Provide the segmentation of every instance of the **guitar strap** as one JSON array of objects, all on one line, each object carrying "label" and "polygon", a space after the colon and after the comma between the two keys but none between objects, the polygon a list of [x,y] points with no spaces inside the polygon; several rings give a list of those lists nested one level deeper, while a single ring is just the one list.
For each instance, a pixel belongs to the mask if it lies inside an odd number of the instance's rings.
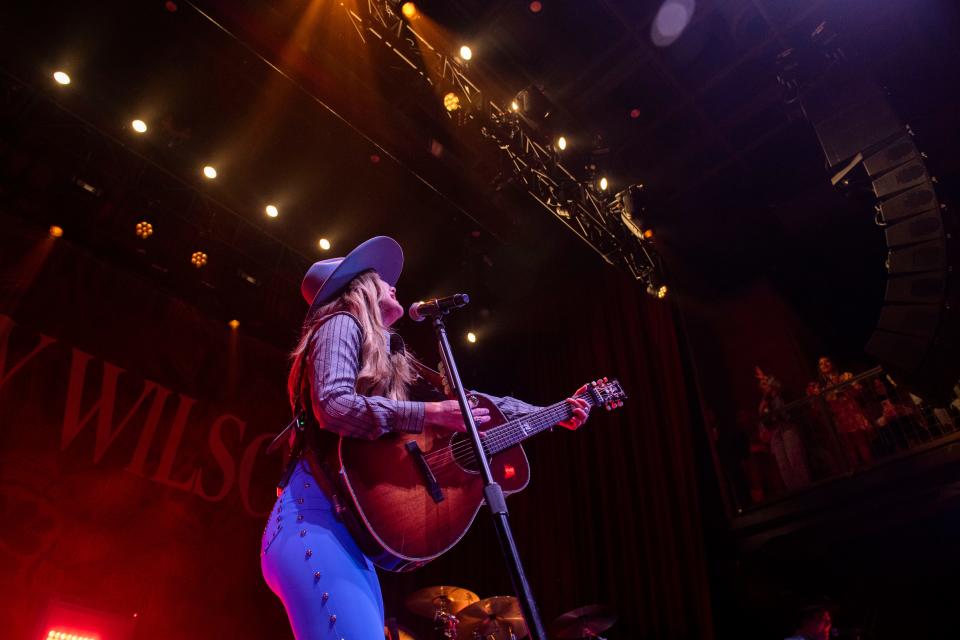
[{"label": "guitar strap", "polygon": [[299,375],[298,388],[298,402],[295,408],[299,410],[294,419],[295,428],[290,435],[290,450],[288,459],[277,487],[277,495],[280,495],[288,483],[294,469],[301,459],[305,459],[319,486],[330,498],[338,515],[346,510],[339,498],[338,493],[335,489],[336,483],[331,479],[337,477],[324,458],[337,449],[338,436],[321,428],[312,409],[310,391],[306,388],[308,383],[307,367],[312,360],[313,341],[305,354]]},{"label": "guitar strap", "polygon": [[[290,443],[290,455],[277,486],[278,497],[285,488],[297,464],[304,460],[318,486],[331,500],[335,516],[347,526],[358,545],[365,553],[376,554],[379,549],[353,509],[349,508],[349,502],[341,498],[347,491],[340,478],[338,454],[339,436],[322,428],[318,422],[313,411],[311,397],[308,387],[307,366],[302,366],[298,381],[299,396],[295,424]],[[310,363],[314,344],[311,343],[303,362]]]}]

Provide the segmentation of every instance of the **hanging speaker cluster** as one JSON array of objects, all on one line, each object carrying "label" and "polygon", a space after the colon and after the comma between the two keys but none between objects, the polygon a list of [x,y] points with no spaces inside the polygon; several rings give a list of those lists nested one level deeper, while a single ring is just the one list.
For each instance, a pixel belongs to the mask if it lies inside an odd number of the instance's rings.
[{"label": "hanging speaker cluster", "polygon": [[949,315],[949,304],[947,298],[949,270],[947,236],[942,209],[923,159],[909,134],[904,134],[864,160],[864,167],[872,181],[874,192],[878,199],[878,219],[885,225],[884,232],[888,253],[886,264],[888,276],[884,302],[876,328],[866,347],[867,352],[884,362],[908,373],[918,373],[936,344],[941,325]]},{"label": "hanging speaker cluster", "polygon": [[850,61],[824,23],[811,37],[811,46],[802,51],[788,50],[778,57],[781,69],[780,80],[787,93],[787,103],[799,106],[816,133],[835,184],[848,184],[854,172],[864,172],[877,199],[876,218],[883,231],[888,252],[886,262],[888,276],[883,304],[875,329],[864,350],[889,368],[906,375],[935,396],[950,389],[960,373],[957,355],[956,283],[951,281],[954,259],[948,212],[937,197],[934,181],[908,127],[899,119],[885,92]]}]

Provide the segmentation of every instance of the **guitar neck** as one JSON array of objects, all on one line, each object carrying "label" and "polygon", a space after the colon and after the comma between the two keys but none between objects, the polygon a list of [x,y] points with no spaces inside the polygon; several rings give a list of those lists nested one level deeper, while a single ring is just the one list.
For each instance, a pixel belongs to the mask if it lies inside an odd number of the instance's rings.
[{"label": "guitar neck", "polygon": [[[563,421],[572,417],[573,411],[570,404],[565,400],[504,423],[485,432],[484,445],[489,455],[494,455],[519,443],[528,438],[552,427]],[[591,406],[595,403],[589,393],[581,393],[574,397],[585,399]]]}]

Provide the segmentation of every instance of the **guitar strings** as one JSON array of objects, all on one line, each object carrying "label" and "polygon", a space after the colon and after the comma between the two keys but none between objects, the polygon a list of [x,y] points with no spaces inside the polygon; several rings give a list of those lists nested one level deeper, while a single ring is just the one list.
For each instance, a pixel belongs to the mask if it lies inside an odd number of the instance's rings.
[{"label": "guitar strings", "polygon": [[[450,445],[424,456],[431,468],[438,470],[452,464],[472,465],[476,463],[476,456],[471,443],[469,439]],[[511,423],[506,423],[487,432],[495,434],[491,437],[484,438],[483,443],[485,451],[489,457],[489,448],[496,448],[510,442],[513,438],[510,428],[500,429],[507,426]],[[558,412],[559,407],[549,407],[550,411],[544,411],[541,417],[546,418],[551,415],[558,420],[564,416]],[[504,445],[503,449],[509,448]]]},{"label": "guitar strings", "polygon": [[[423,455],[426,462],[448,455],[450,459],[434,467],[439,469],[450,463],[460,463],[471,464],[476,462],[476,457],[472,449],[472,443],[468,440]],[[484,432],[489,435],[482,441],[485,447],[489,446],[498,447],[512,440],[516,432],[512,429],[521,419],[517,418]],[[573,411],[565,400],[547,407],[537,413],[539,419],[551,418],[551,426],[571,416]],[[467,452],[471,453],[470,459],[461,461],[457,457]],[[589,391],[573,396],[579,398],[590,397]],[[566,411],[558,411],[562,408]]]},{"label": "guitar strings", "polygon": [[[449,456],[443,463],[434,463],[431,469],[438,470],[454,463],[470,465],[476,463],[476,457],[469,439],[455,445],[442,448],[424,455],[424,461],[429,462],[445,456]],[[501,446],[511,441],[515,433],[513,429],[522,418],[516,418],[484,432],[493,436],[483,440],[485,450],[488,445]],[[545,408],[535,413],[540,419],[551,418],[551,423],[547,426],[552,426],[572,415],[572,410],[565,400]],[[575,396],[577,398],[586,398],[591,401],[591,405],[596,405],[589,390]],[[469,454],[469,459],[459,459],[465,452]],[[548,427],[537,427],[538,432]],[[516,443],[521,442],[524,438],[519,438]],[[512,445],[503,446],[502,450]]]},{"label": "guitar strings", "polygon": [[[491,434],[482,441],[486,445],[500,445],[508,441],[511,437],[510,428],[514,426],[520,419],[518,418],[492,428],[484,433]],[[472,445],[468,438],[465,442],[461,442],[424,455],[425,460],[427,460],[447,454],[448,452],[454,456],[472,449]],[[553,413],[557,413],[557,409],[570,407],[565,401],[547,407],[537,412],[544,418]],[[563,417],[562,412],[558,417]]]},{"label": "guitar strings", "polygon": [[[530,419],[530,416],[523,416],[494,427],[482,433],[490,434],[483,441],[484,445],[501,446],[513,439],[517,423],[524,419]],[[549,418],[549,424],[542,427],[537,427],[537,432],[556,424],[572,415],[572,410],[566,401],[561,401],[532,414],[537,416],[538,421]],[[440,456],[449,453],[455,457],[473,448],[469,438],[451,447],[432,452],[427,456]],[[585,392],[574,397],[581,398],[590,398],[589,393]],[[526,438],[519,438],[516,442],[518,443]]]}]

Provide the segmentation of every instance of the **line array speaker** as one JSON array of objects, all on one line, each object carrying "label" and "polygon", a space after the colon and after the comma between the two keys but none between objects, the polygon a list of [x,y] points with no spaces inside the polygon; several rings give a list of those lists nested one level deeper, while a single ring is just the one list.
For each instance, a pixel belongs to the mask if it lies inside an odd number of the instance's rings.
[{"label": "line array speaker", "polygon": [[[952,279],[952,263],[956,261],[948,211],[940,204],[923,155],[919,150],[908,127],[900,120],[883,90],[851,63],[841,49],[822,46],[836,41],[821,24],[812,36],[813,53],[790,55],[791,49],[781,55],[781,83],[798,97],[804,114],[815,130],[829,168],[848,163],[834,180],[835,184],[857,164],[861,164],[877,200],[877,222],[883,226],[888,253],[886,263],[888,279],[877,325],[864,350],[888,367],[908,376],[920,389],[933,396],[946,395],[960,375],[960,327],[956,317],[957,285]],[[815,70],[800,69],[797,60],[805,60]]]}]

